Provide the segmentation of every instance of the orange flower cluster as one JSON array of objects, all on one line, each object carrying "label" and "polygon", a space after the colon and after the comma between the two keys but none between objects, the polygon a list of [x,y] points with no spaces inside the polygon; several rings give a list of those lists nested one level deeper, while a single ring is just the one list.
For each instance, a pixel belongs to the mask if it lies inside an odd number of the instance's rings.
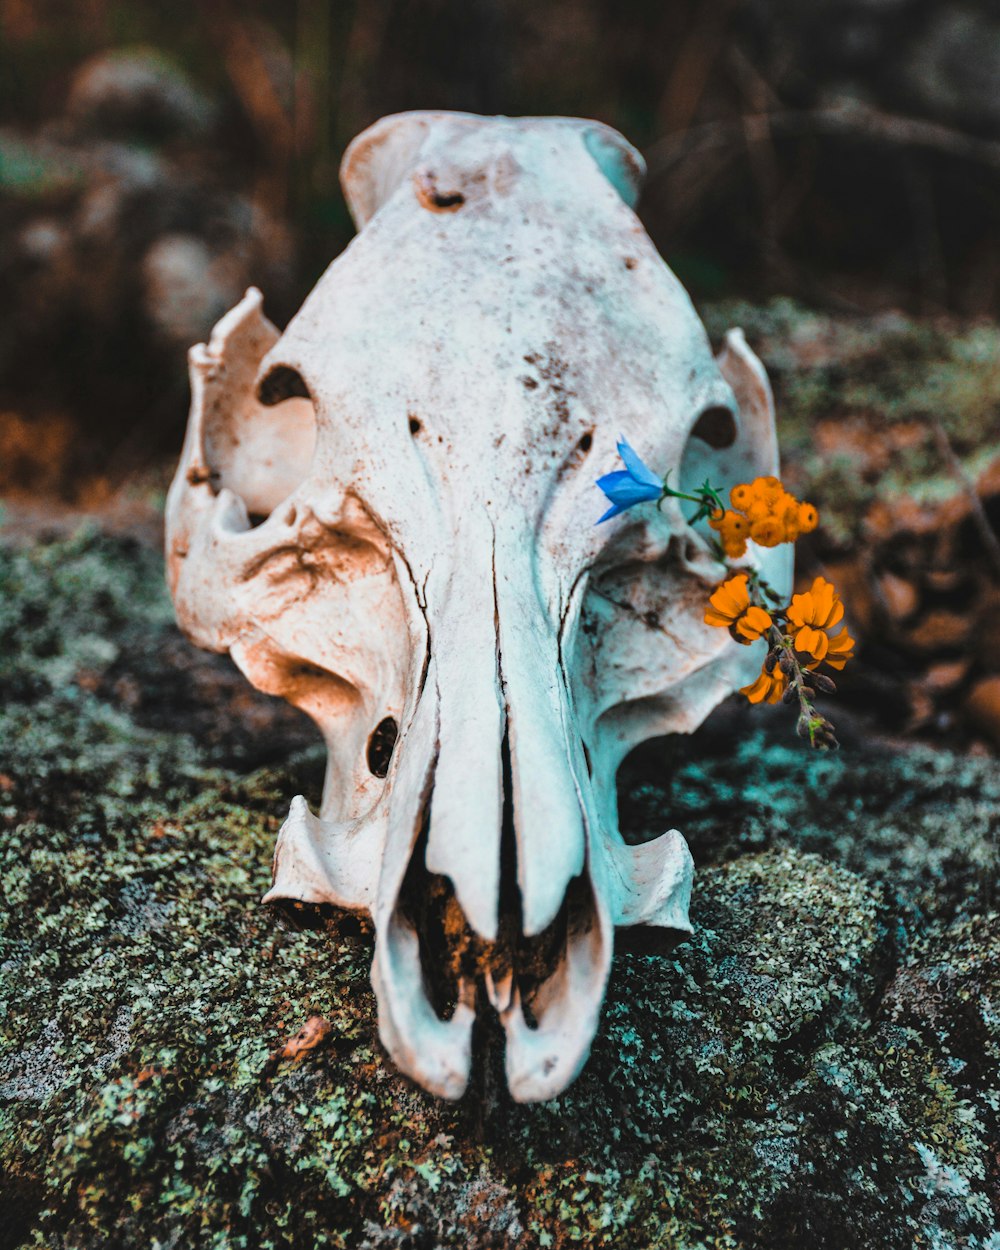
[{"label": "orange flower cluster", "polygon": [[[843,619],[844,607],[833,585],[820,576],[815,579],[809,591],[794,595],[788,608],[774,614],[752,602],[747,574],[739,574],[722,583],[711,596],[704,617],[706,624],[727,629],[735,641],[747,645],[765,636],[774,625],[783,633],[785,644],[808,658],[800,662],[805,671],[814,671],[823,663],[840,672],[853,656],[854,640],[845,628],[834,634],[830,632]],[[788,682],[787,672],[776,663],[764,666],[755,682],[740,691],[753,703],[762,702],[777,703],[784,695]]]},{"label": "orange flower cluster", "polygon": [[[785,613],[785,632],[795,650],[809,659],[801,665],[808,671],[813,672],[823,663],[840,672],[853,656],[854,640],[845,628],[831,636],[829,631],[843,619],[844,607],[833,585],[821,577],[816,577],[809,591],[794,595]],[[766,663],[755,682],[740,691],[752,702],[777,703],[784,694],[788,680],[786,672],[775,663],[769,672]]]},{"label": "orange flower cluster", "polygon": [[794,542],[799,536],[815,529],[818,523],[818,512],[812,504],[799,501],[787,491],[776,476],[762,476],[749,483],[739,484],[730,491],[731,509],[718,509],[709,517],[709,525],[718,532],[725,554],[731,558],[740,558],[745,554],[748,539],[754,541],[758,546],[773,547],[785,542]]},{"label": "orange flower cluster", "polygon": [[[817,693],[835,693],[837,687],[829,674],[816,671],[824,664],[839,672],[854,655],[854,642],[846,628],[835,629],[842,624],[845,609],[833,585],[822,577],[816,577],[808,591],[793,595],[788,606],[757,570],[730,576],[711,595],[703,618],[708,625],[727,629],[734,640],[746,646],[763,639],[768,645],[759,676],[741,691],[751,703],[798,704],[797,733],[816,749],[830,749],[838,746],[833,724],[817,710],[814,700]],[[796,500],[775,476],[766,476],[730,489],[731,510],[720,507],[718,491],[705,482],[697,518],[707,514],[728,559],[743,557],[749,540],[765,548],[792,541],[816,528],[819,518],[813,505]]]}]

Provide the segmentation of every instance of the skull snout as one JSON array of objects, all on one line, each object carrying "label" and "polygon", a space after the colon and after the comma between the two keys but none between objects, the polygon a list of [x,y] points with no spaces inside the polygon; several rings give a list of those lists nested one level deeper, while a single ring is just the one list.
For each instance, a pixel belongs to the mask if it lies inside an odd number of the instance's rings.
[{"label": "skull snout", "polygon": [[[507,1068],[513,1094],[526,1100],[546,1096],[556,1079],[567,1080],[586,1057],[610,962],[610,920],[588,875],[586,848],[590,780],[561,665],[558,629],[524,577],[494,552],[493,575],[463,584],[436,615],[429,611],[432,655],[420,701],[436,707],[437,746],[406,871],[387,913],[376,956],[382,1037],[401,1067],[427,1074],[426,1054],[412,1053],[414,1020],[442,1051],[440,1092],[454,1098],[464,1091],[471,1056],[468,1032],[477,1009],[495,1009],[507,1033]],[[420,984],[423,1000],[416,1011],[413,985]]]},{"label": "skull snout", "polygon": [[520,569],[516,552],[507,560],[493,543],[491,567],[452,586],[440,617],[431,613],[434,687],[422,693],[437,702],[439,732],[432,809],[426,836],[427,871],[448,877],[471,928],[485,941],[496,942],[502,928],[510,923],[503,913],[516,904],[526,934],[533,937],[547,928],[562,905],[569,882],[583,871],[585,838],[581,788],[586,782],[579,728],[570,713],[567,685],[561,664],[559,630],[537,597],[531,568]]}]

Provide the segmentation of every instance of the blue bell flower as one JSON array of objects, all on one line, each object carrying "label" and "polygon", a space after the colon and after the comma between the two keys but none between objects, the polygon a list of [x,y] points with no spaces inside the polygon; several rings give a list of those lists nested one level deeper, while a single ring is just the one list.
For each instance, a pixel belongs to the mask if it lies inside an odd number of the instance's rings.
[{"label": "blue bell flower", "polygon": [[595,482],[613,505],[599,518],[598,524],[615,516],[636,504],[646,501],[658,501],[663,494],[664,486],[662,479],[651,470],[622,436],[616,447],[626,468],[603,476]]}]

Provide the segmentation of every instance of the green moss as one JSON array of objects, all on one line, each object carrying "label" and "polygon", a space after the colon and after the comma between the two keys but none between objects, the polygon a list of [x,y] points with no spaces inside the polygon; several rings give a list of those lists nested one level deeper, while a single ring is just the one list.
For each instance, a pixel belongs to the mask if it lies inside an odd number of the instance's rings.
[{"label": "green moss", "polygon": [[[689,835],[701,864],[693,902],[694,937],[668,954],[623,953],[616,958],[601,1030],[584,1073],[559,1100],[536,1107],[511,1106],[497,1090],[497,1054],[489,1037],[468,1098],[453,1106],[429,1097],[395,1073],[377,1043],[368,936],[348,921],[298,931],[260,904],[276,830],[294,792],[316,793],[322,758],[310,750],[250,772],[220,762],[221,755],[129,695],[129,678],[169,690],[172,634],[157,560],[139,547],[89,534],[71,543],[0,555],[3,601],[1,871],[8,897],[0,923],[0,1148],[9,1244],[56,1249],[151,1246],[266,1247],[610,1246],[619,1247],[991,1247],[996,1243],[1000,965],[1000,919],[991,916],[1000,785],[989,762],[921,752],[897,756],[846,751],[818,762],[757,730],[715,728],[671,748],[655,743],[628,765],[625,800],[636,835],[674,823]],[[283,1041],[314,1013],[331,1020],[330,1040],[293,1063],[276,1058]]]}]

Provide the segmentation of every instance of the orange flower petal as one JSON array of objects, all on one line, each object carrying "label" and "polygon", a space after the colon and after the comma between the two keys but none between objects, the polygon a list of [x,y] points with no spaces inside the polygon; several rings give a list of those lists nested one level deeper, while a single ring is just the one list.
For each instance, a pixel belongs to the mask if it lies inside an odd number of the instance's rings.
[{"label": "orange flower petal", "polygon": [[812,599],[809,593],[800,593],[793,596],[787,610],[787,617],[790,623],[799,628],[804,627],[811,609]]},{"label": "orange flower petal", "polygon": [[806,626],[797,631],[794,638],[794,645],[796,650],[810,655],[817,661],[822,661],[826,655],[829,647],[829,639],[826,633],[819,629]]},{"label": "orange flower petal", "polygon": [[728,626],[738,619],[742,613],[744,605],[728,588],[730,583],[725,583],[713,593],[709,600],[709,606],[706,610],[706,620],[708,612],[714,612],[719,618],[718,622],[714,621],[709,623],[723,623]]},{"label": "orange flower petal", "polygon": [[838,671],[842,671],[849,659],[853,658],[855,641],[845,629],[829,640],[829,647],[825,659],[828,666]]},{"label": "orange flower petal", "polygon": [[770,692],[771,684],[771,678],[763,671],[752,684],[742,688],[740,692],[752,703],[758,703],[764,700]]},{"label": "orange flower petal", "polygon": [[843,605],[832,583],[821,577],[816,577],[811,592],[815,606],[814,614],[809,623],[821,628],[828,628],[837,623],[843,616]]},{"label": "orange flower petal", "polygon": [[735,625],[737,632],[750,641],[760,638],[772,623],[772,618],[766,610],[754,605],[749,607],[746,612]]},{"label": "orange flower petal", "polygon": [[749,605],[749,595],[747,585],[747,578],[745,574],[740,574],[722,583],[710,597],[709,602],[718,610],[728,615],[730,620],[735,620]]},{"label": "orange flower petal", "polygon": [[763,668],[755,683],[741,689],[740,693],[744,694],[751,703],[758,703],[764,701],[773,704],[779,701],[784,691],[787,679],[779,668],[775,668],[774,673],[769,675]]}]

